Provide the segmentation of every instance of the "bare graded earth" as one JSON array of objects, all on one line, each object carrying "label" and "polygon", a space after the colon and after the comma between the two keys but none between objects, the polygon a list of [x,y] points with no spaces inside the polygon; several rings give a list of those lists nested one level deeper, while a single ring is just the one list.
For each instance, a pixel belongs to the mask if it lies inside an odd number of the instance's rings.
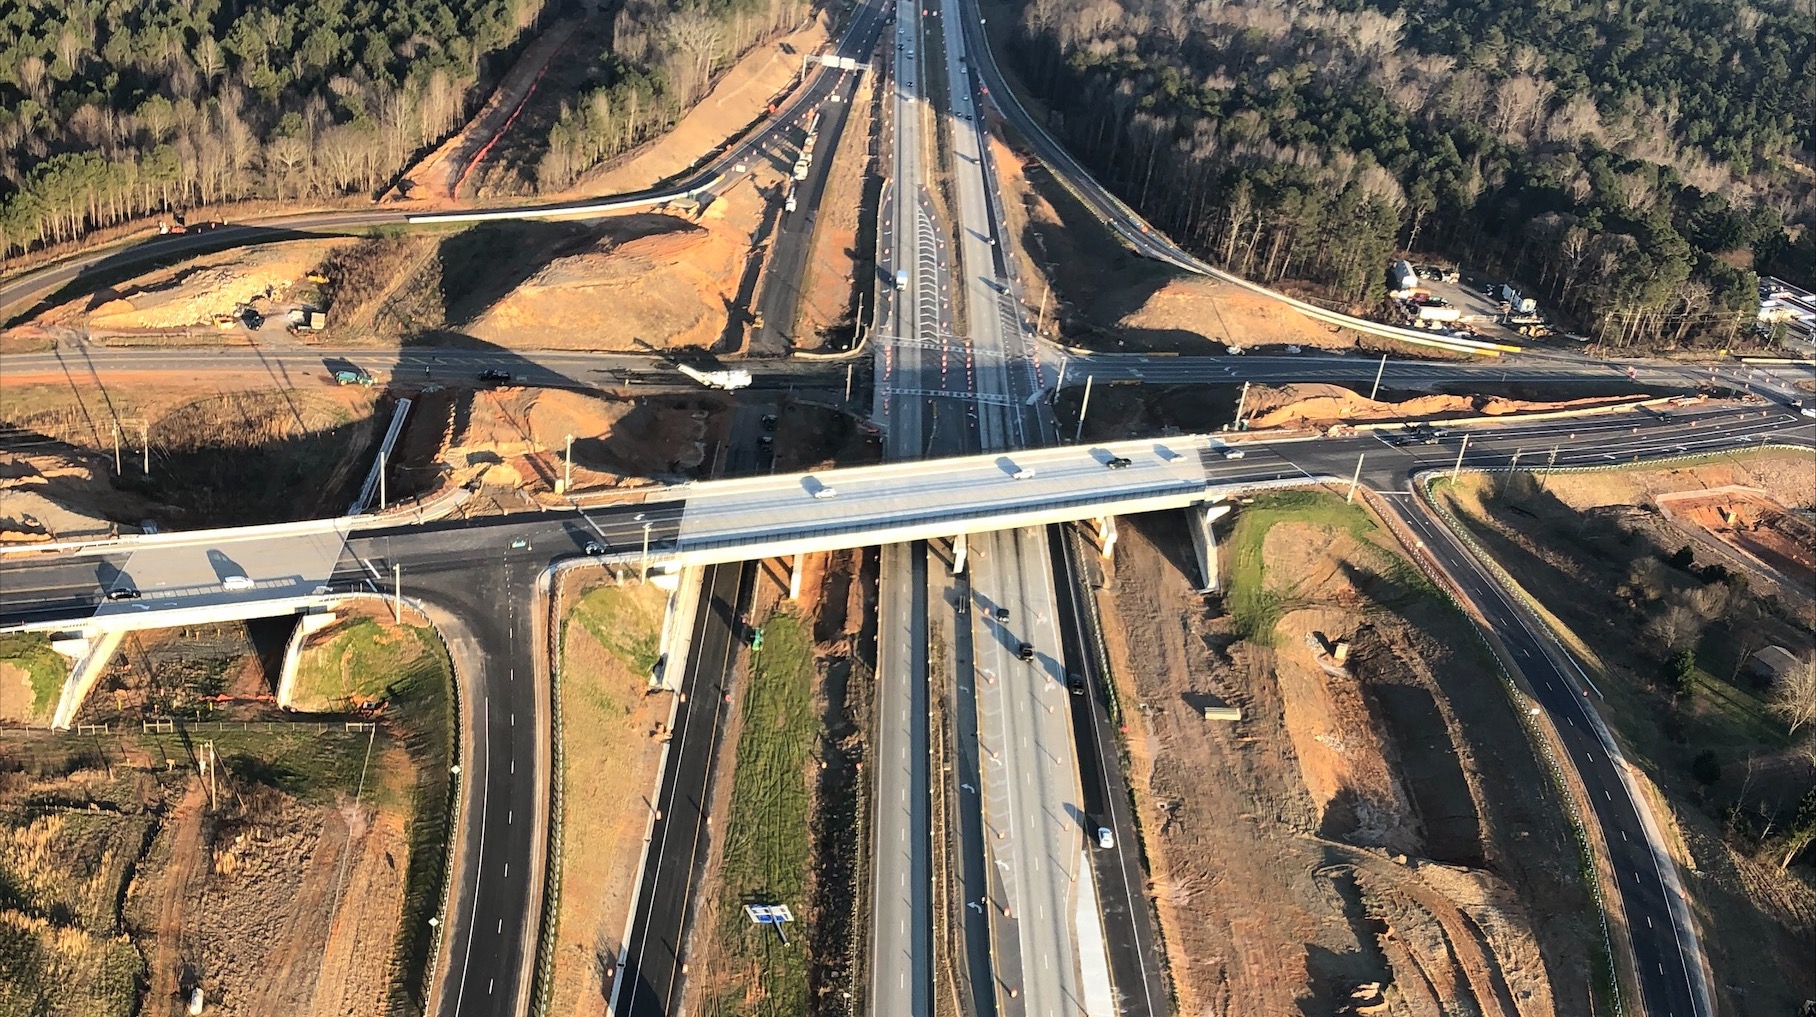
[{"label": "bare graded earth", "polygon": [[[334,386],[324,380],[280,391],[252,387],[227,389],[225,379],[150,375],[116,386],[91,381],[7,384],[0,394],[0,542],[27,542],[106,532],[122,523],[135,533],[139,522],[149,518],[168,528],[275,522],[345,511],[345,489],[366,466],[365,449],[374,438],[376,395],[370,388]],[[151,441],[151,478],[146,479],[143,439]],[[301,475],[314,478],[306,487],[297,483]],[[114,470],[117,432],[120,470]]]},{"label": "bare graded earth", "polygon": [[[364,794],[353,802],[365,744],[342,733],[280,733],[262,739],[220,734],[186,747],[179,735],[140,735],[135,731],[73,743],[68,735],[21,735],[0,748],[7,776],[0,793],[0,872],[24,891],[0,908],[1,947],[15,966],[0,984],[0,1010],[9,1013],[174,1015],[185,1012],[191,989],[202,988],[210,1013],[240,1015],[294,1014],[363,1017],[380,1009],[391,988],[390,965],[404,887],[408,790],[413,771],[408,754],[387,739],[377,744]],[[336,773],[329,784],[301,793],[280,790],[268,782],[301,780],[304,766],[325,766]],[[215,745],[221,758],[212,797],[195,767],[202,741]]]},{"label": "bare graded earth", "polygon": [[[722,442],[729,417],[724,400],[714,395],[623,397],[560,389],[502,387],[493,389],[434,391],[420,397],[400,442],[391,490],[399,502],[462,486],[476,492],[461,508],[465,513],[520,511],[530,504],[567,504],[557,492],[571,477],[573,493],[585,495],[646,486],[656,479],[681,480],[698,474]],[[568,434],[573,436],[571,470],[566,461]]]},{"label": "bare graded earth", "polygon": [[[1462,617],[1428,590],[1364,513],[1325,503],[1302,515],[1262,499],[1239,520],[1231,582],[1265,584],[1227,617],[1194,593],[1192,549],[1182,526],[1169,517],[1140,517],[1125,529],[1100,600],[1124,718],[1129,765],[1179,1012],[1189,1014],[1330,1014],[1360,984],[1382,982],[1393,1013],[1588,1014],[1593,945],[1600,936],[1578,875],[1571,829],[1483,650]],[[1244,711],[1237,724],[1203,720],[1203,707],[1228,704]],[[1335,661],[1337,643],[1347,643],[1347,660]]]},{"label": "bare graded earth", "polygon": [[802,55],[819,52],[829,41],[824,18],[817,15],[810,24],[797,32],[752,49],[716,82],[711,90],[670,132],[622,157],[585,174],[565,193],[573,197],[635,192],[658,185],[693,166],[704,153],[716,151],[763,113],[765,106],[799,74]]},{"label": "bare graded earth", "polygon": [[[1680,494],[1695,501],[1726,501],[1722,492],[1742,487],[1783,507],[1807,509],[1816,497],[1816,465],[1803,451],[1732,454],[1674,468],[1588,472],[1490,482],[1468,475],[1457,485],[1439,485],[1438,493],[1539,608],[1606,697],[1599,702],[1678,864],[1713,975],[1711,983],[1720,1015],[1789,1012],[1816,993],[1816,971],[1804,961],[1816,951],[1816,873],[1809,859],[1787,866],[1782,836],[1800,802],[1816,781],[1806,731],[1794,737],[1771,707],[1772,684],[1749,663],[1751,654],[1770,644],[1804,655],[1813,644],[1809,598],[1753,571],[1707,531],[1660,509]],[[1688,692],[1675,696],[1665,680],[1667,658],[1678,648],[1692,651],[1695,669]],[[1674,567],[1667,560],[1685,546],[1693,553],[1689,567]],[[1706,752],[1714,781],[1696,778],[1697,758]]]}]

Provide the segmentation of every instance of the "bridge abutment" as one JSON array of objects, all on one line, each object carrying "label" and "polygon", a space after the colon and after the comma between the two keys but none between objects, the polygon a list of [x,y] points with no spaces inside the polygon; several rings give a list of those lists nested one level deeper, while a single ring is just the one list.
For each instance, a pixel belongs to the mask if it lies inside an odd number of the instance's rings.
[{"label": "bridge abutment", "polygon": [[1198,504],[1187,509],[1190,522],[1190,532],[1204,581],[1198,592],[1215,592],[1219,589],[1218,556],[1213,527],[1214,521],[1229,513],[1231,507],[1226,504]]}]

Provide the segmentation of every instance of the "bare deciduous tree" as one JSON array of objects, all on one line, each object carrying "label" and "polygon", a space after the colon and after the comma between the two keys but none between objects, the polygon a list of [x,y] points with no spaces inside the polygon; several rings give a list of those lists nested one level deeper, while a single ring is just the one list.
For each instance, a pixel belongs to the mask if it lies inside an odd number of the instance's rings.
[{"label": "bare deciduous tree", "polygon": [[1804,725],[1816,722],[1816,651],[1808,654],[1786,673],[1780,676],[1772,694],[1772,708],[1784,717],[1793,735]]}]

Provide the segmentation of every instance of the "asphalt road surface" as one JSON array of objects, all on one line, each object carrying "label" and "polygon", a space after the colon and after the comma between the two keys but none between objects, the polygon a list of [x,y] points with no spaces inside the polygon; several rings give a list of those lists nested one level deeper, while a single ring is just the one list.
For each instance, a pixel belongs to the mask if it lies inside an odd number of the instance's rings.
[{"label": "asphalt road surface", "polygon": [[[1141,857],[1139,831],[1131,811],[1132,798],[1120,764],[1116,725],[1107,708],[1110,677],[1099,656],[1100,638],[1091,599],[1093,586],[1088,568],[1079,561],[1079,545],[1058,526],[1052,526],[1048,535],[1060,593],[1058,601],[1073,732],[1076,744],[1087,851],[1104,920],[1106,953],[1120,1014],[1129,1017],[1165,1017],[1169,1012],[1169,994],[1162,972],[1162,954],[1146,895],[1147,877]],[[1111,829],[1113,846],[1105,850],[1095,839],[1096,828]]]},{"label": "asphalt road surface", "polygon": [[667,748],[655,807],[658,816],[650,830],[625,959],[614,989],[612,1012],[617,1017],[655,1017],[679,1012],[683,982],[684,938],[698,904],[710,833],[704,819],[710,806],[714,764],[724,733],[737,641],[743,634],[739,621],[748,602],[755,571],[752,562],[707,566],[673,729]]},{"label": "asphalt road surface", "polygon": [[[789,166],[805,144],[806,131],[816,109],[819,113],[817,138],[806,177],[795,185],[796,209],[791,212],[784,207],[772,238],[764,290],[758,300],[758,313],[762,323],[751,340],[753,353],[762,356],[786,356],[794,344],[799,302],[826,185],[835,152],[839,150],[860,74],[872,72],[868,62],[887,23],[882,3],[868,3],[861,7],[840,53],[858,59],[861,69],[827,74],[815,86],[825,86],[825,94],[817,103],[801,105],[794,129],[779,138],[778,160]],[[851,143],[863,144],[866,139],[851,139]]]},{"label": "asphalt road surface", "polygon": [[1529,621],[1526,609],[1516,604],[1448,530],[1411,506],[1411,492],[1402,497],[1382,499],[1422,540],[1421,550],[1444,569],[1482,613],[1485,626],[1502,643],[1553,724],[1592,804],[1619,890],[1643,997],[1638,1011],[1656,1017],[1694,1017],[1714,1013],[1698,966],[1694,932],[1673,860],[1654,852],[1630,786],[1623,778],[1618,748],[1592,712],[1590,683],[1561,646]]}]

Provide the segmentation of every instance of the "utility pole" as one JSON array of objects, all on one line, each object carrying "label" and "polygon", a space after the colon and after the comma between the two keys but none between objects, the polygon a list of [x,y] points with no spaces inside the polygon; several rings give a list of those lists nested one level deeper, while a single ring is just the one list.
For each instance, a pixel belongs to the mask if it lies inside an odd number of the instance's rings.
[{"label": "utility pole", "polygon": [[118,421],[114,421],[112,430],[113,446],[115,462],[115,473],[118,478],[122,473],[122,462],[120,442],[120,427]]},{"label": "utility pole", "polygon": [[1370,402],[1375,400],[1378,393],[1379,386],[1382,378],[1387,360],[1387,356],[1383,354],[1378,368],[1369,397]]},{"label": "utility pole", "polygon": [[1066,357],[1061,359],[1060,367],[1053,390],[1053,399],[1056,400],[1063,385],[1070,358]]},{"label": "utility pole", "polygon": [[1087,381],[1081,403],[1074,439],[1075,444],[1081,439],[1083,426],[1093,385],[1094,376],[1087,374]]},{"label": "utility pole", "polygon": [[641,581],[647,583],[647,579],[649,564],[649,548],[652,523],[646,521],[643,526],[642,556],[640,574]]},{"label": "utility pole", "polygon": [[1247,396],[1249,392],[1250,383],[1246,381],[1243,384],[1235,417],[1235,429],[1241,431]]},{"label": "utility pole", "polygon": [[847,403],[850,403],[853,383],[853,379],[855,363],[848,363],[845,383],[844,398]]},{"label": "utility pole", "polygon": [[380,514],[384,513],[388,505],[387,477],[388,471],[388,457],[381,453],[378,465],[380,504]]},{"label": "utility pole", "polygon": [[401,625],[402,604],[401,581],[401,564],[393,561],[394,585],[394,623]]},{"label": "utility pole", "polygon": [[571,498],[572,484],[571,472],[572,464],[572,446],[574,439],[574,435],[570,433],[565,436],[566,440],[566,447],[564,457],[564,474],[563,493]]},{"label": "utility pole", "polygon": [[142,433],[143,461],[143,471],[145,476],[149,477],[150,473],[149,464],[150,457],[149,438],[148,436],[149,428],[148,420],[141,421]]},{"label": "utility pole", "polygon": [[202,778],[207,782],[208,795],[210,808],[218,807],[216,779],[216,769],[218,762],[214,742],[210,740],[202,743],[197,754],[197,760]]},{"label": "utility pole", "polygon": [[1355,470],[1346,497],[1346,503],[1353,503],[1353,498],[1359,479],[1360,474],[1365,456],[1365,454],[1359,454]]},{"label": "utility pole", "polygon": [[1043,288],[1043,297],[1037,322],[1036,335],[1044,334],[1044,322],[1051,293],[1050,285]]},{"label": "utility pole", "polygon": [[1470,436],[1466,434],[1460,446],[1455,465],[1453,467],[1452,478],[1453,482],[1457,479],[1460,474],[1460,469],[1467,447],[1468,441]]}]

